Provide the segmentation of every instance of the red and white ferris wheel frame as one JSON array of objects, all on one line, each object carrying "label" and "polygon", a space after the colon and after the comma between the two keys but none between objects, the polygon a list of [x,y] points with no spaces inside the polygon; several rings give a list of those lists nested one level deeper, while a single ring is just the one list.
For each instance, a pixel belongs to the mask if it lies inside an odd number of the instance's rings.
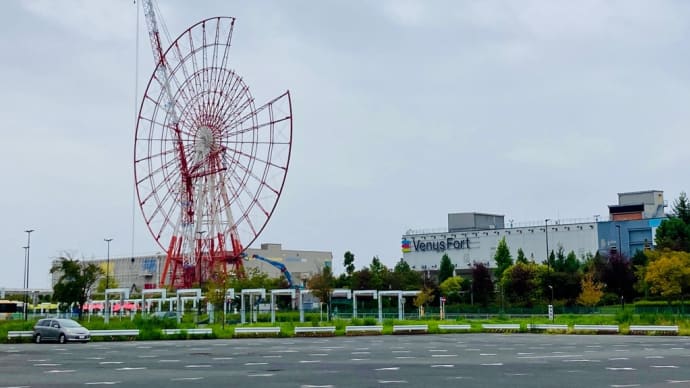
[{"label": "red and white ferris wheel frame", "polygon": [[135,137],[135,178],[138,201],[148,228],[157,242],[167,253],[165,266],[161,272],[160,284],[165,286],[186,287],[202,283],[220,269],[224,270],[229,262],[235,271],[241,271],[243,250],[257,239],[273,213],[282,192],[289,164],[292,141],[292,111],[289,90],[257,108],[246,84],[227,64],[235,18],[217,17],[203,20],[192,26],[175,39],[167,50],[155,50],[160,43],[156,28],[149,25],[155,58],[159,58],[141,102]]}]

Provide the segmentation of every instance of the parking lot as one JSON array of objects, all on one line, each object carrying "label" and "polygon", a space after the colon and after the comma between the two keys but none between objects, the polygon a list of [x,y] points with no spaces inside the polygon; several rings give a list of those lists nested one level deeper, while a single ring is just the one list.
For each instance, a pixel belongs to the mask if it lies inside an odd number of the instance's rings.
[{"label": "parking lot", "polygon": [[40,387],[108,385],[159,387],[176,386],[228,386],[295,387],[462,386],[585,387],[690,386],[690,338],[610,335],[457,334],[453,335],[412,335],[356,337],[163,341],[147,342],[95,342],[87,344],[28,344],[0,345],[0,387]]}]

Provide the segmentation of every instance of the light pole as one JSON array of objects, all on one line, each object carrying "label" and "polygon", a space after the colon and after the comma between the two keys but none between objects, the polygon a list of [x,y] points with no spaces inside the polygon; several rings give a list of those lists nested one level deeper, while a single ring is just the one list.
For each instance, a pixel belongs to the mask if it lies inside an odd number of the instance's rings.
[{"label": "light pole", "polygon": [[550,219],[545,219],[545,233],[546,251],[547,271],[547,275],[550,271],[550,264],[549,255],[548,236],[548,221],[549,223]]},{"label": "light pole", "polygon": [[198,254],[196,258],[198,266],[198,273],[199,287],[202,287],[203,279],[203,250],[204,246],[203,235],[206,231],[197,231],[198,239],[198,243],[197,250]]},{"label": "light pole", "polygon": [[[24,306],[22,310],[22,314],[24,315],[26,310],[26,293],[28,292],[27,281],[27,252],[28,248],[27,246],[23,246],[24,252],[24,268],[23,277],[24,275],[23,281],[24,295],[25,293],[24,300]],[[26,320],[26,315],[25,318]]]},{"label": "light pole", "polygon": [[104,240],[107,244],[107,256],[106,275],[106,281],[105,290],[109,289],[109,268],[110,248],[110,242],[114,239],[112,238],[105,238]]},{"label": "light pole", "polygon": [[554,289],[552,285],[548,285],[549,290],[550,288],[551,294],[551,303],[553,306],[554,294]]},{"label": "light pole", "polygon": [[24,230],[27,234],[26,258],[26,262],[25,269],[26,267],[25,280],[25,285],[24,306],[24,320],[28,320],[28,293],[29,283],[30,261],[30,235],[35,230],[31,229]]}]

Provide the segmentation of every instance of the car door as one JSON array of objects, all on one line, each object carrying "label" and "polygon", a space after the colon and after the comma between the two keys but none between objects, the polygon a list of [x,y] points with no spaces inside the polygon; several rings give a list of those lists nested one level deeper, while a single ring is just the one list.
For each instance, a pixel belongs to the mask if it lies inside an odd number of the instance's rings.
[{"label": "car door", "polygon": [[51,320],[49,325],[46,329],[47,333],[48,334],[47,339],[53,340],[57,340],[60,327],[59,322],[55,320]]}]

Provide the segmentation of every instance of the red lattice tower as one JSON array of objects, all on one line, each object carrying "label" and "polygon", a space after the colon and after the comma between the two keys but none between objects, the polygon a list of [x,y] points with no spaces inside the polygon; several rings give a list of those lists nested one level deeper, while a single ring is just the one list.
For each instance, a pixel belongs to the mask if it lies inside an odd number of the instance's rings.
[{"label": "red lattice tower", "polygon": [[214,272],[231,270],[241,276],[243,250],[255,241],[271,217],[282,191],[288,169],[292,140],[292,116],[289,90],[257,108],[247,85],[228,65],[230,47],[235,18],[217,17],[201,21],[184,31],[164,51],[153,4],[148,0],[143,3],[156,66],[142,99],[135,136],[135,180],[139,204],[148,227],[156,241],[168,253],[162,272],[159,285],[186,288],[201,284],[210,278]]}]

